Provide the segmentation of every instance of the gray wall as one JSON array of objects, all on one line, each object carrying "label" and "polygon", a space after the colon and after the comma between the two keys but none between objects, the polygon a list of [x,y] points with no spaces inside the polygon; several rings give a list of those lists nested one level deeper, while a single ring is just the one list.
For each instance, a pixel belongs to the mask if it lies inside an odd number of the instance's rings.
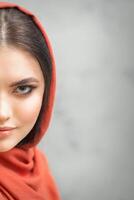
[{"label": "gray wall", "polygon": [[39,147],[47,154],[51,169],[56,179],[63,200],[134,200],[134,161],[133,156],[134,144],[134,111],[133,107],[134,97],[134,43],[134,1],[130,0],[73,0],[61,0],[57,1],[53,0],[19,1],[12,1],[32,10],[40,19],[43,23],[46,29],[54,49],[57,66],[57,92],[54,112],[51,125]]}]

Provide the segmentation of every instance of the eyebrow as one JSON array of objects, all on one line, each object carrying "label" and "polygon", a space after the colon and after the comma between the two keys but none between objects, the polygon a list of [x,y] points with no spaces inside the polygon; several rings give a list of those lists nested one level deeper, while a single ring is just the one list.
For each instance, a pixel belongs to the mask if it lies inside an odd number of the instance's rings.
[{"label": "eyebrow", "polygon": [[25,84],[33,82],[38,82],[36,83],[40,82],[35,78],[33,77],[30,77],[23,79],[12,83],[10,86],[11,87],[16,86],[21,84]]}]

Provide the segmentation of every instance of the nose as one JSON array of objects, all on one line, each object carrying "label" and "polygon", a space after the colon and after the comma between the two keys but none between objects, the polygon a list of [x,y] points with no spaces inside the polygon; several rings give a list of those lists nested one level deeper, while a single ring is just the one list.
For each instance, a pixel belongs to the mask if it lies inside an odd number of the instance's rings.
[{"label": "nose", "polygon": [[0,124],[2,124],[10,118],[11,110],[9,101],[7,97],[0,95]]}]

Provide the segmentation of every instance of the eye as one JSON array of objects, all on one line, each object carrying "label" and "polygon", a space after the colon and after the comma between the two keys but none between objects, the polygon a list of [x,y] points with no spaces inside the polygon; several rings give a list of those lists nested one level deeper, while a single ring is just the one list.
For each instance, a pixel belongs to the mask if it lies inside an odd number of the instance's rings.
[{"label": "eye", "polygon": [[[30,85],[21,85],[23,86],[18,86],[16,90],[17,92],[18,93],[24,95],[26,95],[32,92],[33,89],[37,87],[36,86]],[[16,93],[16,92],[15,91],[15,93]]]}]

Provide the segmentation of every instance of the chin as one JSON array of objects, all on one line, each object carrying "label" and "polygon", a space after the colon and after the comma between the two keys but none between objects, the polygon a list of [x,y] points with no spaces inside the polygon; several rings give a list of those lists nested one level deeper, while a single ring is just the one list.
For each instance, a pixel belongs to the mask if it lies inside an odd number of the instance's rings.
[{"label": "chin", "polygon": [[10,150],[15,147],[16,144],[9,144],[11,143],[7,144],[6,142],[1,142],[0,140],[0,152],[6,152]]}]

